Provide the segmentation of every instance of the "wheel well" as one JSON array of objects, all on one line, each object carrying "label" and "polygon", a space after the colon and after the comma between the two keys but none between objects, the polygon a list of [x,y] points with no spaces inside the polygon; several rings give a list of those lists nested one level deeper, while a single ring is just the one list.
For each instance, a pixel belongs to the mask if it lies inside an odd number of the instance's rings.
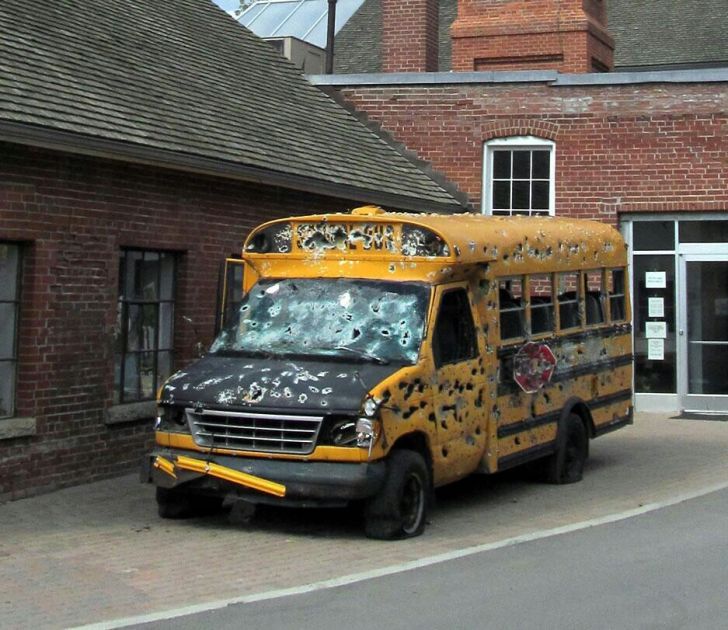
[{"label": "wheel well", "polygon": [[579,399],[570,399],[564,407],[562,418],[566,418],[570,414],[574,414],[580,417],[587,431],[587,435],[591,438],[595,438],[595,429],[593,419],[590,411],[586,403]]},{"label": "wheel well", "polygon": [[390,450],[396,450],[405,449],[414,451],[420,454],[424,459],[429,471],[431,480],[433,471],[432,466],[432,459],[427,436],[424,433],[417,432],[407,434],[398,438]]}]

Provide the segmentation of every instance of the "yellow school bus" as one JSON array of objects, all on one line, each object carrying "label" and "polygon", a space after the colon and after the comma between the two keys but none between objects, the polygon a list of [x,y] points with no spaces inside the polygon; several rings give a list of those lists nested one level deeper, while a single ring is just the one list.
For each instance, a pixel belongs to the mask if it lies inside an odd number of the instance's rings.
[{"label": "yellow school bus", "polygon": [[580,481],[591,439],[632,422],[632,354],[626,247],[618,231],[603,223],[568,219],[386,213],[379,208],[365,207],[347,213],[299,217],[269,222],[252,231],[243,248],[243,298],[236,319],[221,332],[205,357],[171,377],[160,390],[155,449],[146,460],[144,478],[156,484],[160,516],[178,517],[201,505],[228,500],[298,506],[332,506],[363,503],[366,535],[386,539],[414,536],[423,532],[432,489],[476,473],[493,473],[530,462],[552,484]]}]

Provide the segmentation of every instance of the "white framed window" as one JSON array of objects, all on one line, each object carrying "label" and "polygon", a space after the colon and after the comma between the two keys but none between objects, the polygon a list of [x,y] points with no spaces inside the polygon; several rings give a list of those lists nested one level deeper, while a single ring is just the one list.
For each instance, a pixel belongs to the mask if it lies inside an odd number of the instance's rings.
[{"label": "white framed window", "polygon": [[17,336],[20,290],[21,250],[18,244],[0,241],[0,418],[5,418],[13,416],[15,412],[15,389],[17,365]]},{"label": "white framed window", "polygon": [[482,212],[489,215],[554,215],[555,208],[555,142],[531,136],[517,136],[519,137],[499,138],[486,142],[484,146],[484,178]]}]

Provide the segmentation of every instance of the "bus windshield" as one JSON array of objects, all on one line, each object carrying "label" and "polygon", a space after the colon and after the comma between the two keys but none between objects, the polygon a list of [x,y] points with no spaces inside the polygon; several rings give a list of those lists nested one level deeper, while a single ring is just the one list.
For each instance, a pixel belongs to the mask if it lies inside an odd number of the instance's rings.
[{"label": "bus windshield", "polygon": [[211,354],[261,354],[277,356],[331,357],[346,357],[371,362],[414,364],[418,357],[430,297],[430,287],[425,284],[336,278],[265,280],[254,285],[243,299],[237,317],[215,340],[210,350]]}]

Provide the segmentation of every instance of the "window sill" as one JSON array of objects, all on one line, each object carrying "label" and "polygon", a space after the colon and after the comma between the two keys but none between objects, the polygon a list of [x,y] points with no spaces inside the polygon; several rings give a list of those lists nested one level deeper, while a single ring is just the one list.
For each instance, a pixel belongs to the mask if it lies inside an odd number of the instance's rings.
[{"label": "window sill", "polygon": [[104,422],[107,426],[111,426],[130,423],[146,419],[152,419],[156,417],[156,401],[143,401],[143,402],[123,404],[113,406],[107,409]]},{"label": "window sill", "polygon": [[37,431],[36,428],[36,418],[32,417],[14,417],[0,420],[0,440],[6,440],[24,437],[35,436]]}]

